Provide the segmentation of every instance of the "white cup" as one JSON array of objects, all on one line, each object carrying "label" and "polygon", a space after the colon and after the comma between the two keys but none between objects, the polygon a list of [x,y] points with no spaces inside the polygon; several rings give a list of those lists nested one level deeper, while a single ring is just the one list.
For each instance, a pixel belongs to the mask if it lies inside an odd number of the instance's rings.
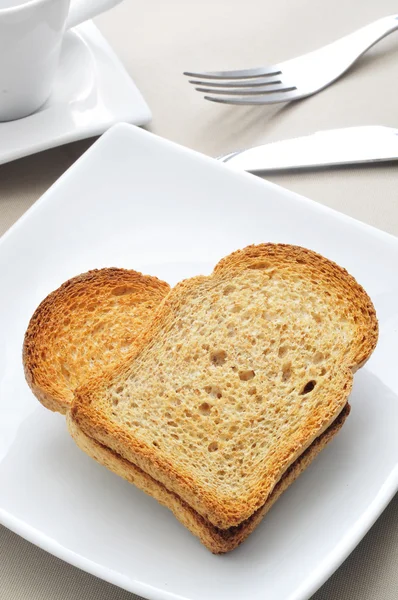
[{"label": "white cup", "polygon": [[0,121],[7,121],[17,119],[33,113],[43,105],[50,95],[58,64],[63,34],[68,29],[118,4],[120,0],[0,0]]}]

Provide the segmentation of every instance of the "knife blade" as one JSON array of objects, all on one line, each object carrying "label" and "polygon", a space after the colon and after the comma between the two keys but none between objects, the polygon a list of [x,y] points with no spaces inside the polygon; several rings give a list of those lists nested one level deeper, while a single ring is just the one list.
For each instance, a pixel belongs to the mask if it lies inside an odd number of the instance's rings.
[{"label": "knife blade", "polygon": [[355,127],[327,130],[300,137],[284,140],[233,152],[218,158],[235,169],[253,172],[274,171],[292,169],[312,168],[316,167],[388,161],[398,160],[398,129],[382,126],[360,126]]}]

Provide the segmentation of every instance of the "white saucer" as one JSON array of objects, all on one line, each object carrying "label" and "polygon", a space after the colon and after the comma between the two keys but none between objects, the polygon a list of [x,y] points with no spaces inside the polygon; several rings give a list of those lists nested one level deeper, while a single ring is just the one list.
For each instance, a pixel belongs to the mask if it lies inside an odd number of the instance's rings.
[{"label": "white saucer", "polygon": [[4,163],[57,146],[89,137],[99,135],[117,122],[127,122],[137,125],[147,124],[151,119],[151,112],[136,86],[109,45],[92,22],[86,22],[66,34],[64,39],[59,68],[53,92],[46,104],[37,112],[23,119],[0,123],[0,164]]}]

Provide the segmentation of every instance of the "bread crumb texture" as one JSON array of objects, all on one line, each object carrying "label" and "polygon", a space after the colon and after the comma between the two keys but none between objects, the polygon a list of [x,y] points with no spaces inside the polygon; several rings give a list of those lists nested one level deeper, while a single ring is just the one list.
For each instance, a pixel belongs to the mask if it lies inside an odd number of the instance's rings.
[{"label": "bread crumb texture", "polygon": [[72,402],[74,389],[91,377],[119,362],[131,348],[138,334],[151,316],[154,309],[169,291],[169,285],[153,277],[143,275],[135,271],[115,268],[105,268],[90,271],[71,279],[44,299],[33,315],[25,336],[23,354],[25,372],[27,380],[34,393],[47,408],[64,413]]},{"label": "bread crumb texture", "polygon": [[137,345],[115,369],[78,390],[71,415],[82,431],[138,466],[179,496],[214,526],[224,529],[239,525],[263,505],[286,470],[337,417],[345,405],[352,386],[352,372],[368,358],[377,341],[377,321],[372,303],[362,287],[342,268],[313,252],[294,246],[266,244],[247,248],[222,259],[210,277],[197,277],[178,284],[155,312],[155,318],[138,338]]}]

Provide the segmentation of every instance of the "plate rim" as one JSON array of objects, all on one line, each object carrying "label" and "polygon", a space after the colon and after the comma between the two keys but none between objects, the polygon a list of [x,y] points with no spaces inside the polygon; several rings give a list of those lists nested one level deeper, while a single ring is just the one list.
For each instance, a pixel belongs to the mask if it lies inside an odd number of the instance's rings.
[{"label": "plate rim", "polygon": [[158,143],[184,154],[189,155],[206,164],[217,165],[223,169],[228,169],[232,177],[240,178],[244,180],[250,179],[251,184],[272,190],[282,190],[286,194],[300,202],[311,206],[313,210],[332,215],[379,238],[398,247],[398,236],[351,216],[329,206],[322,204],[303,195],[251,173],[244,171],[238,171],[231,168],[225,163],[191,148],[184,146],[150,131],[143,129],[125,121],[121,121],[114,124],[101,134],[85,152],[57,178],[55,182],[0,236],[0,246],[31,214],[47,202],[48,196],[52,194],[57,187],[62,184],[65,178],[69,176],[71,170],[76,169],[104,144],[107,143],[108,137],[115,137],[124,133],[153,138]]},{"label": "plate rim", "polygon": [[[6,511],[0,507],[0,524],[34,545],[73,566],[122,589],[139,595],[150,600],[191,600],[190,596],[182,596],[137,580],[132,580],[115,571],[93,561],[66,548],[49,536]],[[398,491],[398,463],[380,489],[376,498],[369,509],[363,513],[360,522],[356,526],[353,534],[351,529],[335,547],[333,553],[333,558],[320,564],[317,570],[313,576],[304,580],[298,590],[289,595],[285,600],[310,600],[311,596],[331,577],[357,546],[380,516]]]}]

